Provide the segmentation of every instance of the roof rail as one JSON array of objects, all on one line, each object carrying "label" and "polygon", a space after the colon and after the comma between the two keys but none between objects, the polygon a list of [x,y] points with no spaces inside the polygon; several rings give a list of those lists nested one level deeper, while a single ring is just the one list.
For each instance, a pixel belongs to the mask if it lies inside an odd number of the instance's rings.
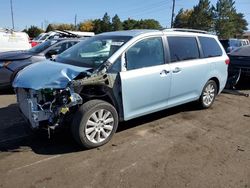
[{"label": "roof rail", "polygon": [[199,33],[208,34],[209,32],[201,30],[192,29],[178,28],[168,28],[170,29],[165,29],[162,31],[173,31],[188,32],[192,32]]}]

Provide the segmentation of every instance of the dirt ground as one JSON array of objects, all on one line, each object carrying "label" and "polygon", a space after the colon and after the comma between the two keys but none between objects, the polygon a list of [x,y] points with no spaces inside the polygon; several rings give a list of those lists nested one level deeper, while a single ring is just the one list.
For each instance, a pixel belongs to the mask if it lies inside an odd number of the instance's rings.
[{"label": "dirt ground", "polygon": [[[190,187],[200,188],[204,187],[215,188],[250,188],[250,98],[224,93],[217,98],[213,107],[207,110],[198,110],[193,103],[171,109],[121,124],[118,131],[110,142],[105,146],[91,150],[81,150],[73,140],[69,132],[65,130],[59,132],[49,140],[45,135],[36,136],[30,133],[18,111],[14,94],[10,93],[2,93],[0,97],[0,187],[23,187],[27,188],[42,187],[100,187],[104,188],[119,187],[158,187],[171,188]],[[243,91],[246,93],[250,93],[250,89]]]}]

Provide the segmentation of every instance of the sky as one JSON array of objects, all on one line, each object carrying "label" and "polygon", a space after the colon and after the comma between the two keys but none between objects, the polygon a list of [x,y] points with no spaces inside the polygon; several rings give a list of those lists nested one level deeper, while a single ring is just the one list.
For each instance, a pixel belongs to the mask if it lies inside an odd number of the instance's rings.
[{"label": "sky", "polygon": [[[106,11],[112,18],[116,13],[123,20],[128,18],[135,19],[157,19],[163,27],[169,27],[171,22],[171,18],[172,0],[126,0],[122,1],[116,0],[12,0],[13,4],[15,30],[22,30],[33,25],[44,28],[50,23],[74,23],[75,15],[77,15],[77,22],[79,22],[90,19],[102,18]],[[10,5],[10,0],[1,0],[0,7],[0,28],[12,28]],[[242,12],[245,16],[245,18],[250,25],[250,0],[235,0],[237,12]],[[178,13],[180,8],[188,9],[197,4],[199,0],[176,0],[176,6],[175,13]],[[218,0],[211,0],[211,3],[215,5]],[[248,26],[248,27],[250,31],[250,26]]]}]

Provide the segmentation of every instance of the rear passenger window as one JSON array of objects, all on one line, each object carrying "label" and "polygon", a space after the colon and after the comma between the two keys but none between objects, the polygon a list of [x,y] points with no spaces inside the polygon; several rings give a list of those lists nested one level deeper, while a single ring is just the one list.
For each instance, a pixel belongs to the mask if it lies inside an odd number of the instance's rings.
[{"label": "rear passenger window", "polygon": [[198,37],[201,44],[202,50],[203,50],[203,54],[205,58],[221,56],[222,55],[222,51],[219,45],[215,39],[214,38],[204,37]]},{"label": "rear passenger window", "polygon": [[171,62],[176,62],[186,60],[198,59],[200,57],[199,50],[196,38],[194,37],[168,37],[169,48],[170,52]]}]

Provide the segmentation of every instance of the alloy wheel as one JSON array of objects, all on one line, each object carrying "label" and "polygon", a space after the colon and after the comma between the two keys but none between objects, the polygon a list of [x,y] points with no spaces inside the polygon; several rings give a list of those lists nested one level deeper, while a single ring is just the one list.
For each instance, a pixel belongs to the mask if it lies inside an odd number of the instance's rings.
[{"label": "alloy wheel", "polygon": [[101,109],[97,111],[96,111],[90,115],[85,127],[85,133],[88,140],[93,143],[100,143],[106,140],[110,135],[114,127],[114,118],[111,112],[105,109]]}]

